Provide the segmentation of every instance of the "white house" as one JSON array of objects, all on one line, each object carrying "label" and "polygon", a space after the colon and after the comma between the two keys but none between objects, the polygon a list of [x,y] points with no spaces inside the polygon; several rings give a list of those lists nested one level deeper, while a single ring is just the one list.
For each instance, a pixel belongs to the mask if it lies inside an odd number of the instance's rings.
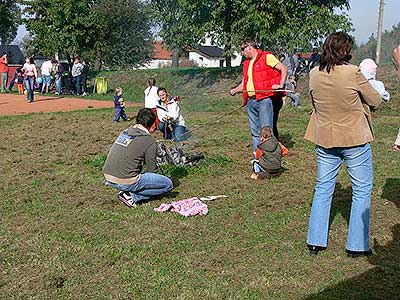
[{"label": "white house", "polygon": [[194,48],[193,47],[189,53],[189,60],[195,62],[198,66],[203,67],[223,67],[225,62],[225,59],[223,55],[223,50],[220,48],[216,46],[198,46]]},{"label": "white house", "polygon": [[152,53],[151,59],[148,63],[141,67],[139,68],[142,69],[153,69],[160,68],[171,67],[172,63],[172,53],[165,48],[162,41],[156,41],[154,44],[153,55]]},{"label": "white house", "polygon": [[[203,45],[193,48],[189,53],[189,60],[194,61],[198,65],[202,67],[222,67],[226,66],[224,52],[222,48],[215,45],[210,37],[206,35]],[[231,58],[231,67],[240,66],[242,61],[242,57],[241,53],[237,52]]]}]

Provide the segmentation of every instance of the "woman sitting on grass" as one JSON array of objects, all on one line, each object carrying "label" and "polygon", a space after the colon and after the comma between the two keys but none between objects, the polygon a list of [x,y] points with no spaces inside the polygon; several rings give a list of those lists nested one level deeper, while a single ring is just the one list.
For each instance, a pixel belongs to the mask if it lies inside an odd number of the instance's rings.
[{"label": "woman sitting on grass", "polygon": [[189,135],[187,130],[185,126],[185,122],[183,117],[181,114],[181,110],[179,105],[180,97],[174,97],[170,96],[165,88],[159,87],[157,93],[160,99],[157,108],[157,116],[160,122],[158,126],[159,130],[163,133],[163,137],[166,139],[172,139],[176,142],[182,142],[188,139]]}]

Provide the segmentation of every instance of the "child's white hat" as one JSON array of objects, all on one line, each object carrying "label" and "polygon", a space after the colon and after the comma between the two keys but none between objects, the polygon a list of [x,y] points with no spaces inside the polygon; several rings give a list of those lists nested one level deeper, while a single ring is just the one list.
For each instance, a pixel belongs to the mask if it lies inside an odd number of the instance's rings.
[{"label": "child's white hat", "polygon": [[375,78],[377,70],[377,66],[374,60],[367,58],[362,61],[359,66],[361,69],[366,71]]}]

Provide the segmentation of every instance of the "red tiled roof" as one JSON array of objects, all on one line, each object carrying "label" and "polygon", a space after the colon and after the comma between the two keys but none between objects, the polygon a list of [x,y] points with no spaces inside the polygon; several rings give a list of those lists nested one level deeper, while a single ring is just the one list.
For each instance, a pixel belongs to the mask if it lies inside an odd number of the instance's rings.
[{"label": "red tiled roof", "polygon": [[163,45],[163,42],[157,41],[154,44],[152,59],[160,59],[167,60],[171,59],[172,55],[172,53],[166,49]]},{"label": "red tiled roof", "polygon": [[298,53],[298,56],[306,59],[310,59],[310,58],[312,54],[312,52],[308,52],[304,53]]}]

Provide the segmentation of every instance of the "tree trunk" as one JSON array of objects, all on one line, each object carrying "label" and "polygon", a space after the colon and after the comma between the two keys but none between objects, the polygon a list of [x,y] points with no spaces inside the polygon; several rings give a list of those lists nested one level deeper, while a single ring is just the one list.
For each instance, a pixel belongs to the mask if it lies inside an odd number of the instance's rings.
[{"label": "tree trunk", "polygon": [[230,38],[227,44],[228,45],[225,45],[224,49],[225,65],[227,68],[231,68],[232,64],[231,66],[231,62],[232,58],[231,55],[227,54],[231,52],[231,40]]},{"label": "tree trunk", "polygon": [[179,66],[179,48],[176,48],[172,50],[172,68],[178,68]]},{"label": "tree trunk", "polygon": [[227,68],[231,68],[232,64],[231,66],[231,57],[230,56],[226,56],[225,59],[225,65]]},{"label": "tree trunk", "polygon": [[224,30],[226,37],[224,51],[226,67],[229,68],[231,67],[231,56],[232,42],[232,38],[231,31],[232,33],[233,12],[233,5],[232,0],[225,0],[225,11]]}]

